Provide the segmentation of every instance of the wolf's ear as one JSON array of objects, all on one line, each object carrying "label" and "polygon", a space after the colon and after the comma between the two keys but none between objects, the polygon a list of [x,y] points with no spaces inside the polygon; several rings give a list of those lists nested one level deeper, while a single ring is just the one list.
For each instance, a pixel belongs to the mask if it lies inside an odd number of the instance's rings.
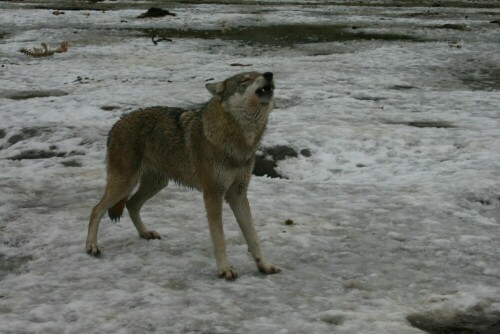
[{"label": "wolf's ear", "polygon": [[216,96],[220,94],[224,91],[225,87],[225,83],[224,82],[221,82],[217,83],[210,83],[206,84],[206,87],[209,92],[214,96]]}]

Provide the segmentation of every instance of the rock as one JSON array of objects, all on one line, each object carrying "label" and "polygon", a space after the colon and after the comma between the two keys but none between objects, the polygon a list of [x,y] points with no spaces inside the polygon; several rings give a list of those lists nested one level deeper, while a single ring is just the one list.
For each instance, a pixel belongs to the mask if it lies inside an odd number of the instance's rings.
[{"label": "rock", "polygon": [[174,13],[172,13],[167,10],[162,9],[157,7],[152,7],[148,9],[146,13],[141,14],[136,18],[152,18],[157,17],[172,16],[176,16],[176,14]]},{"label": "rock", "polygon": [[302,149],[300,152],[300,154],[304,156],[305,157],[311,157],[312,155],[311,151],[309,150],[311,149]]}]

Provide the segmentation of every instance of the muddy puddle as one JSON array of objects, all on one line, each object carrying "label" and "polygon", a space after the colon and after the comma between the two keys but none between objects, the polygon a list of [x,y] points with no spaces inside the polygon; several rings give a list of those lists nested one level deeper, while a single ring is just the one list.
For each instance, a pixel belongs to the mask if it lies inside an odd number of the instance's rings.
[{"label": "muddy puddle", "polygon": [[258,45],[280,47],[292,47],[299,44],[365,40],[400,41],[418,41],[419,39],[413,36],[400,34],[380,33],[372,33],[360,31],[344,25],[324,25],[302,24],[286,24],[282,25],[238,27],[227,31],[217,30],[196,30],[190,29],[186,30],[169,28],[161,29],[142,29],[144,35],[152,38],[156,36],[173,39],[182,38],[218,39],[238,42],[247,45]]}]

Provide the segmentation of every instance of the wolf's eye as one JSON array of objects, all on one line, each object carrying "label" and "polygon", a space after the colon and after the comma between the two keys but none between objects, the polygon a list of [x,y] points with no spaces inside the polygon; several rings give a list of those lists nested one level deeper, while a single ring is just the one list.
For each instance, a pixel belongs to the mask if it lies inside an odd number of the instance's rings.
[{"label": "wolf's eye", "polygon": [[252,78],[245,78],[241,80],[237,83],[242,84],[249,84],[252,80]]}]

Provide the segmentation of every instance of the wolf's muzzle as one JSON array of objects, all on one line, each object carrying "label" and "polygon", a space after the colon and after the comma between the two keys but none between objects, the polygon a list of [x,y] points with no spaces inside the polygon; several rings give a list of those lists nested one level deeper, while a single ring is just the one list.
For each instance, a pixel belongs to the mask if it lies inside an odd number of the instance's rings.
[{"label": "wolf's muzzle", "polygon": [[263,87],[258,89],[257,89],[255,93],[260,97],[267,96],[269,96],[273,94],[274,87],[272,84],[268,84]]},{"label": "wolf's muzzle", "polygon": [[263,76],[265,80],[265,84],[262,88],[257,89],[255,93],[260,97],[268,97],[272,96],[274,90],[273,79],[273,74],[270,72],[264,72]]}]

